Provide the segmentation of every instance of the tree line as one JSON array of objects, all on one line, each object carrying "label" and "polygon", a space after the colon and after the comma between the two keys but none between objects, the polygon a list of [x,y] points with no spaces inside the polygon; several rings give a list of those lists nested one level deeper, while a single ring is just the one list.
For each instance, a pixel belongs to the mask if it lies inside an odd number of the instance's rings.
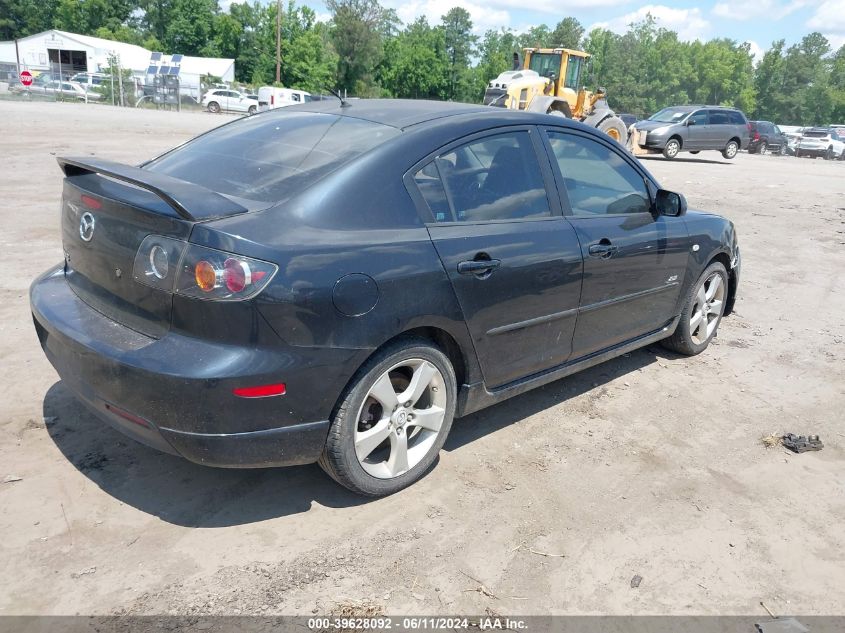
[{"label": "tree line", "polygon": [[[522,32],[502,28],[476,36],[469,12],[457,6],[434,22],[424,17],[403,25],[394,10],[384,7],[376,0],[325,0],[331,19],[320,22],[312,9],[289,0],[281,5],[282,85],[324,94],[329,88],[364,97],[420,98],[480,102],[487,82],[512,65],[512,53],[526,47],[563,47],[583,49],[593,56],[585,82],[589,88],[605,87],[614,110],[645,116],[671,104],[702,103],[737,106],[753,118],[795,125],[845,122],[845,45],[835,52],[820,33],[810,33],[788,48],[784,40],[775,41],[755,65],[749,44],[723,38],[689,42],[680,40],[676,32],[660,27],[651,16],[630,26],[624,35],[600,27],[587,33],[577,19],[565,16],[553,28],[541,24]],[[0,0],[0,40],[12,39],[54,28],[142,45],[150,50],[236,59],[237,81],[252,85],[270,84],[275,78],[277,2],[234,2],[223,12],[217,0]]]}]

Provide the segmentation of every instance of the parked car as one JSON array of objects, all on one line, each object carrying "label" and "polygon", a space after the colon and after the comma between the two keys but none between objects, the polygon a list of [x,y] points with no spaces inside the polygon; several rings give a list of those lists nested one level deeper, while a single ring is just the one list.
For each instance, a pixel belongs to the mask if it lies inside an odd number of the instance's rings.
[{"label": "parked car", "polygon": [[433,465],[455,418],[658,341],[688,356],[705,350],[734,303],[740,274],[740,253],[733,224],[718,215],[689,211],[683,195],[665,190],[637,159],[596,129],[565,118],[445,102],[364,100],[345,104],[324,101],[245,118],[209,132],[138,167],[88,157],[58,159],[65,175],[61,212],[64,261],[34,280],[29,295],[40,345],[68,388],[99,417],[128,435],[157,448],[209,466],[260,467],[318,462],[339,483],[363,495],[388,495],[417,480]]},{"label": "parked car", "polygon": [[845,143],[834,128],[805,128],[799,141],[795,151],[795,156],[821,157],[827,160],[835,160],[833,159],[845,160]]},{"label": "parked car", "polygon": [[617,117],[621,119],[627,129],[641,119],[638,116],[633,114],[624,113],[622,114],[617,114]]},{"label": "parked car", "polygon": [[70,77],[70,81],[78,83],[84,87],[88,87],[90,88],[97,87],[103,84],[111,81],[111,76],[103,73],[84,72],[86,73],[78,73]]},{"label": "parked car", "polygon": [[62,82],[55,80],[51,80],[44,83],[38,84],[34,83],[30,86],[23,86],[20,84],[10,87],[10,91],[28,95],[45,96],[56,96],[68,99],[77,99],[81,101],[97,101],[101,99],[102,95],[93,91],[87,91],[78,83],[67,81]]},{"label": "parked car", "polygon": [[783,125],[778,127],[785,136],[787,140],[787,154],[794,155],[797,146],[804,128],[799,126],[787,126]]},{"label": "parked car", "polygon": [[695,154],[703,150],[716,150],[721,152],[724,158],[733,159],[738,151],[747,147],[750,139],[750,126],[744,114],[739,110],[732,108],[712,106],[673,106],[662,110],[643,121],[638,122],[633,126],[637,131],[646,132],[639,137],[640,145],[649,149],[661,151],[666,158],[673,159],[683,150]]},{"label": "parked car", "polygon": [[209,112],[218,113],[221,111],[240,112],[244,112],[252,115],[258,111],[258,105],[256,101],[251,99],[246,95],[238,91],[227,89],[215,89],[207,92],[202,98],[201,105],[206,108]]},{"label": "parked car", "polygon": [[306,103],[312,100],[310,93],[300,90],[267,86],[259,87],[258,93],[259,101],[259,110],[262,111]]},{"label": "parked car", "polygon": [[786,136],[777,125],[768,121],[750,121],[750,133],[751,135],[748,147],[748,153],[764,154],[768,152],[781,155],[785,155],[787,152],[788,141]]}]

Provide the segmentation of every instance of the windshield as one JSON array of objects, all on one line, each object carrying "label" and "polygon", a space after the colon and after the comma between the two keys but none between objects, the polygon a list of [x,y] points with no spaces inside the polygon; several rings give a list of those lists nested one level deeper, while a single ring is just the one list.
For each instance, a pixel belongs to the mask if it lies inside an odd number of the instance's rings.
[{"label": "windshield", "polygon": [[557,76],[560,72],[561,58],[561,54],[555,53],[531,53],[529,64],[529,69],[534,71],[544,77],[549,77],[553,74]]},{"label": "windshield", "polygon": [[396,128],[349,117],[309,112],[281,112],[271,116],[249,117],[209,132],[145,165],[147,169],[197,184],[217,192],[242,198],[267,202],[277,202],[303,191],[321,178],[357,157],[401,133]]},{"label": "windshield", "polygon": [[672,123],[679,122],[687,116],[690,111],[686,109],[670,108],[665,108],[647,119],[651,121]]}]

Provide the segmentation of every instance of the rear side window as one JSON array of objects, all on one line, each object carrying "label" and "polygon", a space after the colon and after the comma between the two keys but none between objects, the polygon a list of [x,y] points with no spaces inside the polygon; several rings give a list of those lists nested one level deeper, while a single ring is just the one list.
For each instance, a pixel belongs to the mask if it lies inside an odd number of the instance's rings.
[{"label": "rear side window", "polygon": [[415,180],[437,221],[479,221],[524,219],[546,217],[551,215],[544,182],[530,136],[527,132],[519,131],[484,137],[443,154],[415,174]]},{"label": "rear side window", "polygon": [[727,112],[715,110],[711,110],[709,113],[709,125],[722,125],[729,124],[730,120]]},{"label": "rear side window", "polygon": [[569,134],[549,132],[549,140],[562,177],[574,216],[591,217],[612,214],[625,214],[650,212],[651,205],[650,198],[644,179],[627,161],[614,151],[599,142],[579,136]]},{"label": "rear side window", "polygon": [[[731,124],[740,125],[746,125],[747,122],[743,116],[740,112],[732,111],[725,112],[728,117]],[[767,124],[768,128],[771,124]]]},{"label": "rear side window", "polygon": [[148,163],[145,168],[203,186],[217,192],[242,198],[267,202],[277,202],[303,191],[323,177],[400,133],[396,128],[349,117],[318,113],[280,111],[273,114],[246,118],[212,131]]}]

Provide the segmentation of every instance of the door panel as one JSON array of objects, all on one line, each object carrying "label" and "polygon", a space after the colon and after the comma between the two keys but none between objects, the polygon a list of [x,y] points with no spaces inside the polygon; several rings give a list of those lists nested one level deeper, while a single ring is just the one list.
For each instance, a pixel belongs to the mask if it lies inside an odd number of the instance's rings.
[{"label": "door panel", "polygon": [[[456,223],[429,226],[430,235],[447,272],[464,314],[488,388],[493,388],[565,362],[570,357],[581,288],[581,254],[579,242],[571,225],[562,217],[543,221],[522,221],[479,224]],[[476,274],[459,272],[460,264],[485,259],[499,261],[496,268]]]},{"label": "door panel", "polygon": [[560,132],[549,129],[547,137],[564,208],[578,237],[584,262],[582,290],[572,352],[572,359],[596,352],[657,329],[673,318],[688,258],[688,236],[683,218],[653,217],[651,210],[651,197],[645,174],[636,167],[632,160],[604,141],[573,132]]},{"label": "door panel", "polygon": [[[656,221],[649,212],[624,216],[613,215],[593,218],[569,218],[580,240],[584,257],[584,279],[577,327],[573,343],[574,357],[583,356],[620,343],[657,329],[673,318],[688,258],[687,233],[682,218],[659,217]],[[604,242],[615,249],[605,256],[590,255],[590,247]]]},{"label": "door panel", "polygon": [[691,114],[689,121],[695,124],[687,124],[687,139],[685,149],[699,149],[706,148],[708,143],[709,128],[707,115],[705,111],[702,111]]},{"label": "door panel", "polygon": [[570,355],[581,287],[581,249],[573,227],[560,215],[556,196],[550,199],[549,192],[555,185],[538,131],[525,126],[477,136],[451,146],[416,171],[411,182],[427,204],[432,219],[427,228],[463,311],[488,388],[494,388],[566,362]]}]

